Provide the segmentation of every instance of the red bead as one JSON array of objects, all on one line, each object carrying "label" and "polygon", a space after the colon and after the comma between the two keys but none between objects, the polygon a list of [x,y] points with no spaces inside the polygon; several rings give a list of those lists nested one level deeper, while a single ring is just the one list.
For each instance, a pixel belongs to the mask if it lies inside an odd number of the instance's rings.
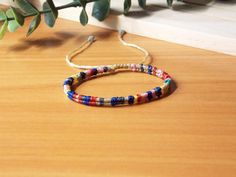
[{"label": "red bead", "polygon": [[73,98],[77,98],[78,94],[76,92],[74,95],[73,93]]},{"label": "red bead", "polygon": [[96,102],[97,97],[91,96],[90,101],[92,102]]},{"label": "red bead", "polygon": [[94,70],[90,69],[86,71],[86,75],[88,76],[92,76],[93,72],[93,71]]},{"label": "red bead", "polygon": [[153,70],[153,75],[156,75],[156,70]]},{"label": "red bead", "polygon": [[168,78],[169,78],[171,77],[167,74],[169,73],[163,72],[163,78],[164,80]]},{"label": "red bead", "polygon": [[94,106],[98,105],[97,104],[96,102],[92,101],[89,103],[89,105]]},{"label": "red bead", "polygon": [[142,96],[139,94],[137,94],[137,101],[138,103],[142,102]]},{"label": "red bead", "polygon": [[79,99],[78,97],[79,100],[83,100],[84,95],[79,95]]}]

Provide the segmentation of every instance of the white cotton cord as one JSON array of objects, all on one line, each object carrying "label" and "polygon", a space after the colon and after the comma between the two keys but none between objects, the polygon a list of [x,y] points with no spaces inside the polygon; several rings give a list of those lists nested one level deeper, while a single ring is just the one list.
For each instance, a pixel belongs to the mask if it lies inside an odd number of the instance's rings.
[{"label": "white cotton cord", "polygon": [[96,41],[95,36],[89,36],[88,39],[77,48],[72,51],[67,55],[66,56],[66,61],[69,66],[77,69],[90,69],[95,67],[99,67],[97,66],[90,66],[84,65],[86,66],[81,65],[77,65],[72,62],[73,57],[81,53],[91,45],[92,43]]},{"label": "white cotton cord", "polygon": [[141,47],[135,44],[129,43],[124,40],[123,37],[126,33],[124,30],[120,30],[119,32],[119,36],[118,37],[121,43],[125,46],[132,47],[139,50],[144,53],[145,57],[144,55],[143,60],[138,64],[143,64],[147,62],[148,63],[151,63],[149,62],[148,62],[147,61],[149,57],[151,61],[151,57],[148,51]]},{"label": "white cotton cord", "polygon": [[[89,47],[92,43],[96,41],[95,37],[93,36],[89,36],[88,39],[77,48],[72,51],[67,55],[66,56],[66,61],[69,66],[78,69],[90,69],[100,67],[102,67],[102,65],[96,66],[82,65],[78,65],[73,63],[72,60],[75,56],[81,53]],[[132,47],[139,50],[145,54],[143,55],[145,55],[143,59],[139,64],[143,64],[148,60],[146,59],[151,58],[147,50],[146,50],[135,44],[127,43],[129,42],[124,41],[123,36],[124,36],[126,32],[124,30],[120,30],[119,32],[119,36],[118,37],[121,43],[125,46]],[[113,65],[108,65],[111,66]]]}]

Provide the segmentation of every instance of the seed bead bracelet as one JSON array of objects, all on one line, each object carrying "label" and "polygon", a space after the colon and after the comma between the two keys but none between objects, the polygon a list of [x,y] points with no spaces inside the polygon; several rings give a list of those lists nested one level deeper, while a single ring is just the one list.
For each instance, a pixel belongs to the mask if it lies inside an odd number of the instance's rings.
[{"label": "seed bead bracelet", "polygon": [[[168,92],[171,82],[171,78],[166,72],[151,65],[137,64],[114,64],[116,65],[102,66],[86,70],[68,78],[64,82],[64,91],[68,98],[75,102],[86,105],[93,106],[121,106],[139,104],[152,101],[165,96]],[[110,98],[106,98],[91,96],[81,95],[75,92],[74,87],[79,85],[83,82],[95,77],[115,73],[113,72],[118,72],[121,70],[125,70],[129,71],[146,73],[152,75],[156,76],[164,81],[163,85],[160,86],[146,92],[134,95],[130,95],[125,97],[117,97],[117,96]]]}]

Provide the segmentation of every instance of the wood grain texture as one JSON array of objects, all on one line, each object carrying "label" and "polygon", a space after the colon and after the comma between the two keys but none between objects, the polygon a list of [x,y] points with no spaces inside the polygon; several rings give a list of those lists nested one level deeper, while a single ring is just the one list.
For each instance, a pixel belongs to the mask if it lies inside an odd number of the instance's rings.
[{"label": "wood grain texture", "polygon": [[[0,177],[181,177],[185,176],[198,177],[235,177],[236,171],[236,72],[236,57],[221,54],[131,35],[125,36],[126,40],[136,43],[146,48],[152,54],[154,59],[153,64],[166,70],[176,81],[177,89],[169,96],[164,99],[147,104],[132,107],[106,108],[89,107],[73,103],[67,99],[63,92],[62,83],[66,77],[79,72],[66,66],[64,58],[68,51],[76,47],[91,34],[96,35],[98,40],[92,47],[82,54],[77,62],[90,65],[97,64],[139,62],[142,55],[133,49],[123,47],[118,41],[116,32],[90,26],[83,28],[79,24],[59,19],[55,29],[51,30],[44,26],[40,26],[39,30],[27,39],[23,36],[27,28],[20,29],[17,33],[7,34],[4,40],[0,42],[0,168]],[[111,76],[95,79],[81,85],[78,89],[80,93],[102,96],[106,96],[134,94],[154,87],[161,82],[152,76],[136,73],[122,73]]]}]

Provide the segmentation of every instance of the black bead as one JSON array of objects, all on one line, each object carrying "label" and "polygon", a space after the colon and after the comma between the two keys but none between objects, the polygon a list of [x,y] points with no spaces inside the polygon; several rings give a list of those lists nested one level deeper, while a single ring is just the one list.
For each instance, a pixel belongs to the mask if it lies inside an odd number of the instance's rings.
[{"label": "black bead", "polygon": [[125,98],[123,97],[118,97],[117,99],[117,103],[120,104],[124,104],[125,100]]},{"label": "black bead", "polygon": [[105,73],[106,72],[108,71],[108,67],[104,67],[103,69]]},{"label": "black bead", "polygon": [[147,92],[148,96],[148,100],[150,101],[153,97],[152,92],[150,91]]},{"label": "black bead", "polygon": [[141,66],[141,72],[144,72],[144,68],[142,63]]},{"label": "black bead", "polygon": [[162,95],[161,88],[160,87],[156,87],[155,89],[155,93],[158,98]]},{"label": "black bead", "polygon": [[152,68],[154,68],[150,65],[148,65],[148,73],[151,74],[152,72]]},{"label": "black bead", "polygon": [[85,79],[86,77],[86,73],[82,72],[80,72],[80,75],[82,79]]},{"label": "black bead", "polygon": [[104,98],[101,98],[99,99],[100,105],[104,105]]}]

